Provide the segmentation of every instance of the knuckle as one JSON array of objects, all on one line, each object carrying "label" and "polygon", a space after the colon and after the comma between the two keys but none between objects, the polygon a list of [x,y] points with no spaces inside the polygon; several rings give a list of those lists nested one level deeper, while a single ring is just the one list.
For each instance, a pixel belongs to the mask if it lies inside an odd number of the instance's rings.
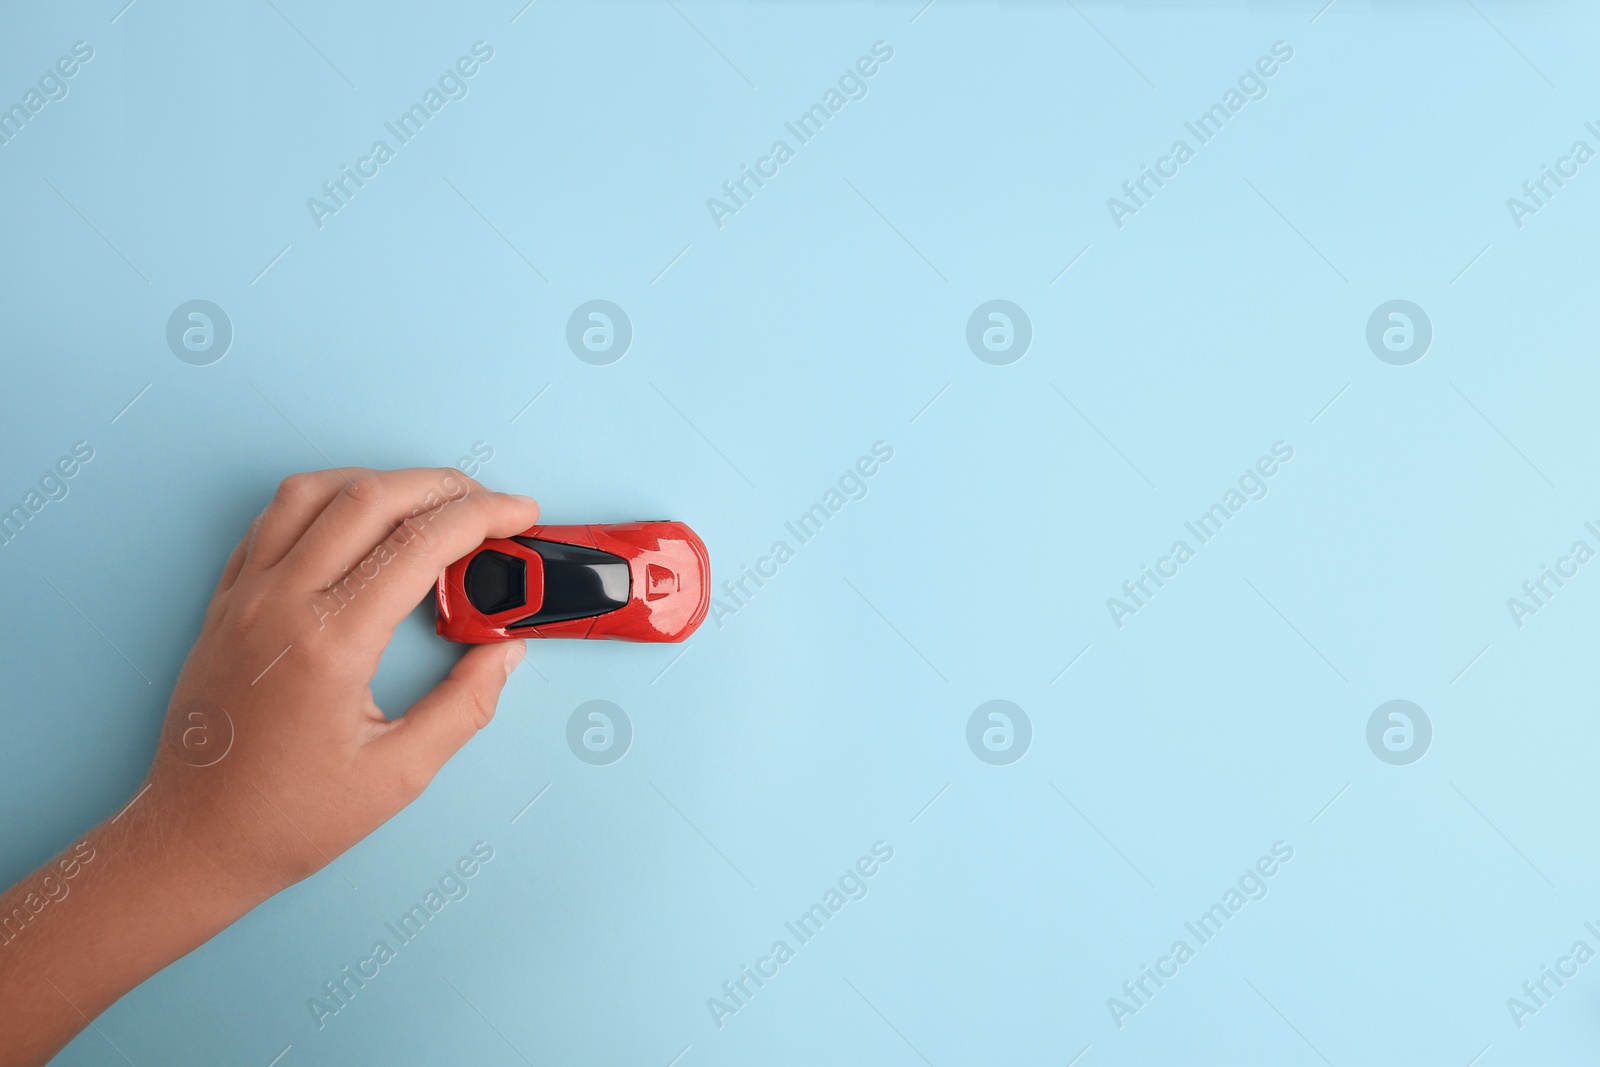
[{"label": "knuckle", "polygon": [[411,548],[413,534],[404,521],[399,521],[374,552],[374,557],[382,567],[399,560],[403,560]]},{"label": "knuckle", "polygon": [[467,495],[463,500],[466,510],[466,516],[472,525],[486,524],[498,510],[500,501],[497,494],[484,490],[477,490]]},{"label": "knuckle", "polygon": [[261,631],[275,616],[274,604],[271,599],[259,585],[251,585],[239,591],[239,595],[233,598],[230,604],[231,612],[240,633],[246,635]]},{"label": "knuckle", "polygon": [[419,761],[408,760],[401,763],[397,769],[395,785],[402,802],[408,802],[421,794],[433,780],[434,774],[433,770]]},{"label": "knuckle", "polygon": [[281,505],[292,506],[308,502],[313,496],[317,479],[313,474],[301,472],[289,475],[280,482],[275,493],[274,502]]},{"label": "knuckle", "polygon": [[475,732],[480,731],[489,724],[495,714],[496,702],[494,695],[486,692],[480,687],[458,679],[448,679],[442,684],[447,688],[443,695],[458,725],[464,729],[469,727]]},{"label": "knuckle", "polygon": [[430,514],[424,512],[409,518],[403,523],[399,536],[403,537],[402,548],[416,556],[426,557],[435,554],[440,547],[442,536]]},{"label": "knuckle", "polygon": [[387,497],[383,479],[376,474],[361,474],[350,480],[341,492],[353,504],[363,510],[372,510],[381,506]]},{"label": "knuckle", "polygon": [[439,476],[438,485],[448,499],[458,499],[473,491],[482,489],[474,479],[467,476],[455,467],[441,467],[436,470]]},{"label": "knuckle", "polygon": [[492,721],[496,708],[496,701],[479,689],[469,687],[461,706],[464,718],[472,725],[474,732],[481,731]]}]

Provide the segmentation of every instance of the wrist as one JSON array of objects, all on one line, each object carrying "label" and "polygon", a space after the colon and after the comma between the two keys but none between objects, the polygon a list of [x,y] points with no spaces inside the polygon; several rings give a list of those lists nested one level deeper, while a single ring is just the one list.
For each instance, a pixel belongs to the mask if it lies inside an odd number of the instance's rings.
[{"label": "wrist", "polygon": [[234,874],[191,837],[191,828],[158,803],[159,784],[137,794],[128,806],[0,896],[0,913],[12,919],[0,939],[0,1004],[5,1004],[5,1022],[0,1027],[0,1063],[43,1063],[82,1027],[135,985],[190,952],[247,912],[269,893]]},{"label": "wrist", "polygon": [[116,816],[95,828],[85,840],[106,862],[103,871],[120,892],[150,897],[175,936],[192,931],[202,943],[283,887],[272,883],[265,870],[238,856],[242,827],[229,834],[216,812],[202,812],[172,799],[157,781],[148,785]]}]

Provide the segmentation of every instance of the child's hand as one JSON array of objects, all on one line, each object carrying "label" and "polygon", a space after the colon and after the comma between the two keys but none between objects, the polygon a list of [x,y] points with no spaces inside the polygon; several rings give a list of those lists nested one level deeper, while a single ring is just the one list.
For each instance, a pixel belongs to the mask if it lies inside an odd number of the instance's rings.
[{"label": "child's hand", "polygon": [[428,594],[442,569],[490,537],[510,536],[536,523],[539,506],[529,498],[490,492],[455,469],[347,470],[296,475],[286,480],[228,560],[171,700],[158,752],[146,785],[119,816],[92,830],[75,850],[71,876],[62,861],[37,871],[0,898],[0,916],[21,908],[21,933],[0,938],[0,997],[9,1017],[0,1031],[0,1065],[41,1062],[132,986],[204,941],[271,895],[325,866],[416,798],[447,759],[492,718],[504,681],[526,651],[522,641],[472,647],[434,690],[393,723],[374,704],[369,685],[396,626]]},{"label": "child's hand", "polygon": [[399,719],[389,722],[373,701],[369,684],[397,624],[429,594],[441,570],[486,539],[520,532],[538,521],[533,499],[490,492],[452,468],[393,471],[325,471],[289,477],[230,558],[173,695],[148,794],[139,801],[146,815],[208,844],[217,866],[248,896],[263,898],[321,869],[419,795],[447,759],[491,720],[504,682],[526,650],[522,642],[472,647],[440,685]]}]

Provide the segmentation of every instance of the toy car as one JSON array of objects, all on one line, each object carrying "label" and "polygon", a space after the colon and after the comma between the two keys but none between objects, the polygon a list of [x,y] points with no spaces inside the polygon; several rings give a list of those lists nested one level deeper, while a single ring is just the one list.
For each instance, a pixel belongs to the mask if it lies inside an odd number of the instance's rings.
[{"label": "toy car", "polygon": [[710,562],[704,542],[684,523],[662,520],[599,525],[536,526],[509,538],[489,540],[441,573],[436,589],[438,634],[463,643],[484,643],[517,638],[562,638],[673,642],[685,640],[706,617],[710,598]]}]

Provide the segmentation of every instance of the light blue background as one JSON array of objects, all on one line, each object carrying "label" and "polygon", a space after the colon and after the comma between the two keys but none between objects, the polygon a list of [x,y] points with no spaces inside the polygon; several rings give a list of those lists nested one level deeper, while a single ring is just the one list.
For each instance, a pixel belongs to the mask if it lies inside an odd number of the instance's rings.
[{"label": "light blue background", "polygon": [[[559,642],[532,648],[492,723],[410,808],[328,870],[273,900],[112,1007],[57,1062],[164,1063],[676,1063],[1415,1064],[1592,1063],[1600,1022],[1600,963],[1587,967],[1519,1030],[1505,1004],[1597,921],[1595,576],[1588,567],[1519,630],[1504,603],[1600,518],[1594,427],[1597,162],[1517,229],[1505,202],[1600,119],[1592,10],[1502,3],[1002,4],[609,4],[347,5],[114,1],[0,11],[0,103],[11,104],[78,39],[96,56],[0,154],[0,315],[5,323],[0,502],[9,507],[80,438],[96,458],[0,555],[6,698],[0,752],[0,878],[9,883],[125,803],[146,771],[168,695],[223,559],[284,474],[331,464],[449,464],[488,441],[487,483],[537,495],[552,523],[679,517],[702,532],[720,578],[738,574],[880,439],[895,458],[743,608],[677,648]],[[879,839],[896,851],[871,885],[720,1031],[706,1001]],[[497,858],[320,1032],[307,1003],[481,838]],[[1295,458],[1120,631],[1104,604],[1279,439]],[[1280,39],[1295,53],[1253,101],[1120,231],[1105,203]],[[1295,859],[1123,1029],[1105,1005],[1279,839]],[[320,231],[304,204],[480,39],[495,58]],[[716,228],[705,203],[881,39],[895,57],[742,211]],[[397,713],[452,660],[423,609],[400,631],[376,687]],[[607,768],[580,763],[563,740],[567,716],[590,698],[617,701],[634,722],[633,749]],[[226,359],[194,368],[165,347],[168,314],[194,297],[226,308],[237,334]],[[591,367],[565,346],[567,315],[595,297],[624,306],[636,336],[620,363]],[[1420,363],[1390,367],[1366,348],[1368,314],[1395,297],[1425,308],[1435,337]],[[966,348],[967,315],[996,297],[1025,308],[1035,339],[1019,363],[990,367]],[[1025,708],[1035,737],[1019,763],[990,767],[966,747],[967,716],[997,697]],[[1433,721],[1432,749],[1409,767],[1381,763],[1364,737],[1374,707],[1415,700]]]}]

